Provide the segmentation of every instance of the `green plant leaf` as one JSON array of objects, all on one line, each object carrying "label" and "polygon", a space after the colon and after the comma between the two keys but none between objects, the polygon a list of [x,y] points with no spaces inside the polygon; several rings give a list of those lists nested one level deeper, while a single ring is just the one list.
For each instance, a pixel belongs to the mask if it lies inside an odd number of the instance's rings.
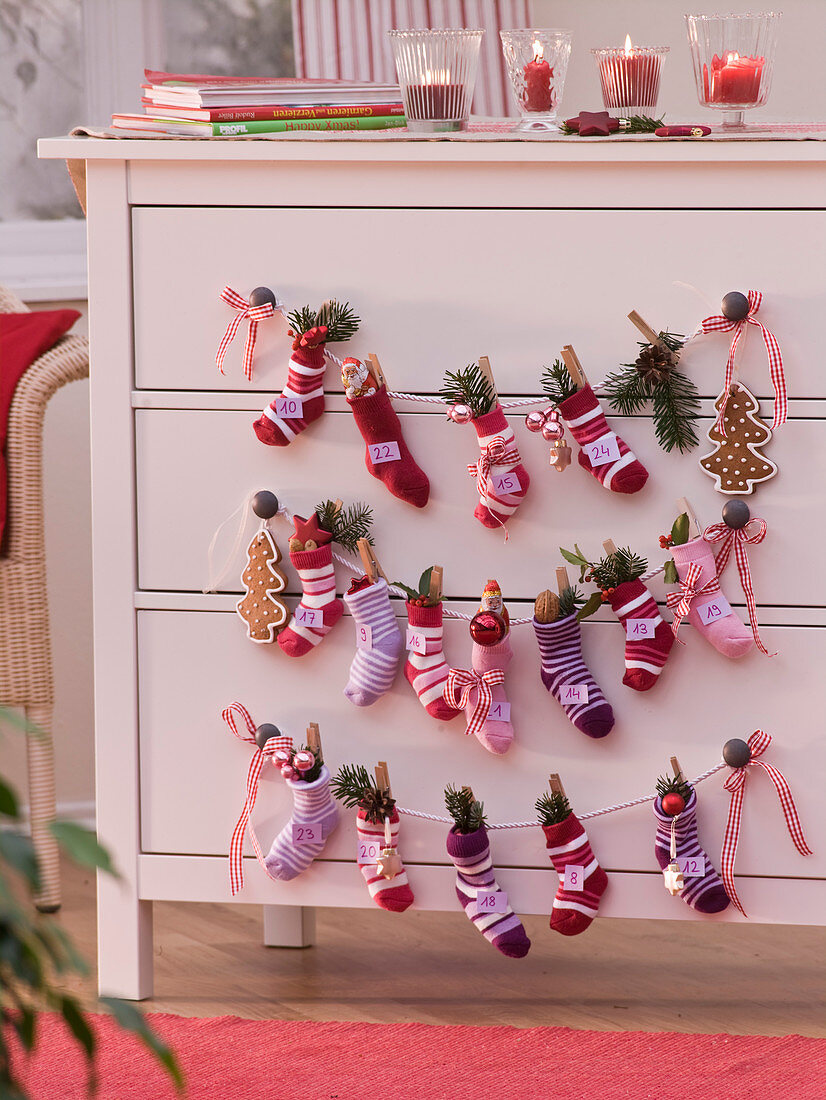
[{"label": "green plant leaf", "polygon": [[664,583],[671,584],[678,583],[679,578],[677,573],[676,566],[673,559],[669,558],[665,564],[663,576]]},{"label": "green plant leaf", "polygon": [[393,585],[403,590],[411,601],[418,598],[419,593],[409,586],[398,580],[393,582]]},{"label": "green plant leaf", "polygon": [[0,936],[0,969],[4,966],[8,966],[21,983],[29,987],[33,990],[41,990],[44,984],[43,971],[38,955],[26,941],[23,937],[26,930],[20,927],[12,927],[7,934]]},{"label": "green plant leaf", "polygon": [[136,1035],[153,1054],[165,1069],[179,1091],[185,1086],[183,1074],[173,1051],[156,1033],[147,1022],[142,1013],[131,1003],[112,997],[101,997],[100,1002],[113,1016],[121,1028]]},{"label": "green plant leaf", "polygon": [[19,810],[16,795],[12,788],[7,785],[0,778],[0,814],[15,819],[19,819]]},{"label": "green plant leaf", "polygon": [[26,1005],[21,1005],[14,1012],[9,1014],[13,1026],[19,1037],[21,1044],[26,1051],[30,1051],[34,1048],[36,1028],[36,1015],[33,1009]]},{"label": "green plant leaf", "polygon": [[86,1020],[78,1003],[74,998],[67,996],[61,996],[59,1002],[60,1011],[66,1024],[76,1041],[83,1049],[89,1062],[93,1060],[96,1048],[96,1040]]},{"label": "green plant leaf", "polygon": [[591,594],[585,605],[581,608],[577,614],[577,620],[581,621],[597,612],[601,607],[603,602],[601,596],[601,592],[598,591]]},{"label": "green plant leaf", "polygon": [[428,595],[433,566],[431,566],[424,571],[421,576],[419,582],[419,595]]},{"label": "green plant leaf", "polygon": [[565,560],[571,564],[579,567],[588,566],[589,562],[581,555],[581,552],[577,553],[572,552],[560,547],[560,552]]},{"label": "green plant leaf", "polygon": [[0,830],[0,857],[26,880],[31,889],[35,891],[40,888],[40,873],[34,847],[30,838],[19,832],[12,830]]},{"label": "green plant leaf", "polygon": [[689,533],[689,521],[687,513],[683,512],[677,518],[672,526],[671,535],[671,540],[674,545],[680,545],[684,544],[688,541]]},{"label": "green plant leaf", "polygon": [[108,852],[99,843],[94,833],[74,822],[57,821],[50,824],[50,831],[68,856],[75,862],[82,866],[102,870],[116,878],[120,877],[115,869]]}]

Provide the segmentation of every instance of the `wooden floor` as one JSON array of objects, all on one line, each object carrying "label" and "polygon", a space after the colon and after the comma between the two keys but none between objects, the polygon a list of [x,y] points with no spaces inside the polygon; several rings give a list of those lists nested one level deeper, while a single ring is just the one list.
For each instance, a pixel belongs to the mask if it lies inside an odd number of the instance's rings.
[{"label": "wooden floor", "polygon": [[[318,911],[317,946],[305,950],[263,948],[261,908],[257,906],[155,903],[155,998],[142,1003],[147,1010],[202,1017],[232,1015],[254,1018],[428,1022],[438,1024],[494,1024],[564,1026],[581,1029],[826,1036],[826,930],[820,928],[708,924],[701,921],[596,920],[583,936],[568,938],[549,932],[547,918],[526,918],[525,925],[533,945],[526,960],[509,960],[487,944],[462,914],[408,913],[402,916],[376,911],[332,909]],[[65,902],[61,918],[88,959],[95,958],[95,878],[66,864],[64,871]],[[92,994],[95,987],[92,978],[83,985]]]}]

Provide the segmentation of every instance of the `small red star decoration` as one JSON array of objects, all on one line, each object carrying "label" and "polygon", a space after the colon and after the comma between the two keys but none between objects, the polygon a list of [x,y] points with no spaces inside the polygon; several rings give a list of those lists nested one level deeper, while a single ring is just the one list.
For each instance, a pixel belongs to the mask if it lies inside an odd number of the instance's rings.
[{"label": "small red star decoration", "polygon": [[328,327],[324,325],[312,327],[303,334],[294,334],[295,338],[292,346],[294,351],[304,347],[314,348],[325,343],[327,338]]},{"label": "small red star decoration", "polygon": [[566,125],[578,132],[580,136],[607,136],[612,132],[616,132],[619,128],[619,120],[609,115],[607,111],[599,112],[593,112],[581,111],[577,117],[566,120]]},{"label": "small red star decoration", "polygon": [[295,537],[305,544],[309,538],[314,540],[318,546],[324,545],[332,541],[333,535],[319,526],[317,513],[313,512],[308,520],[296,515],[293,519],[295,530]]}]

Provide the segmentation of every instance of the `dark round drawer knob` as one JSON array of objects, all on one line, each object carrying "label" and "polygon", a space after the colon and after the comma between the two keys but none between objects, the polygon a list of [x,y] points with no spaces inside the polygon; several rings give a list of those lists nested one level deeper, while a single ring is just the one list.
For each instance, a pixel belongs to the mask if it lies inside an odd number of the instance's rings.
[{"label": "dark round drawer knob", "polygon": [[747,317],[749,310],[749,302],[747,296],[740,292],[729,292],[723,297],[721,307],[722,314],[728,319],[736,322],[743,320]]},{"label": "dark round drawer knob", "polygon": [[256,516],[262,519],[268,519],[272,518],[277,514],[279,507],[279,502],[274,493],[266,490],[256,492],[252,499],[252,509]]},{"label": "dark round drawer knob", "polygon": [[742,767],[750,761],[751,757],[751,751],[746,741],[738,738],[734,738],[726,742],[723,748],[723,758],[726,764],[732,767],[737,768]]},{"label": "dark round drawer knob", "polygon": [[255,742],[259,749],[263,749],[267,741],[272,738],[282,736],[280,729],[272,723],[263,723],[256,728],[255,735]]},{"label": "dark round drawer knob", "polygon": [[723,506],[722,513],[722,518],[726,525],[735,530],[743,528],[749,521],[751,517],[750,510],[746,502],[740,499],[732,499]]},{"label": "dark round drawer knob", "polygon": [[260,286],[253,289],[249,297],[249,304],[253,307],[265,305],[269,303],[275,308],[276,302],[275,295],[272,290],[264,286]]}]

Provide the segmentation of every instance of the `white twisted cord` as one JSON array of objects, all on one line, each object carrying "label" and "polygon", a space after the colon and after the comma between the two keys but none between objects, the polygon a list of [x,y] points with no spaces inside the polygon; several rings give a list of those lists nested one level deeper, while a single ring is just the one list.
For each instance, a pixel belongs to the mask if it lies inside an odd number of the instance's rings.
[{"label": "white twisted cord", "polygon": [[[651,794],[576,816],[582,821],[609,814],[623,809],[650,802]],[[453,824],[453,819],[406,808],[396,805],[396,809],[399,814],[446,824]],[[536,821],[516,822],[494,823],[486,825],[487,830],[539,827],[540,823]],[[721,761],[692,781],[690,785],[695,786],[726,766],[725,762]]]}]

